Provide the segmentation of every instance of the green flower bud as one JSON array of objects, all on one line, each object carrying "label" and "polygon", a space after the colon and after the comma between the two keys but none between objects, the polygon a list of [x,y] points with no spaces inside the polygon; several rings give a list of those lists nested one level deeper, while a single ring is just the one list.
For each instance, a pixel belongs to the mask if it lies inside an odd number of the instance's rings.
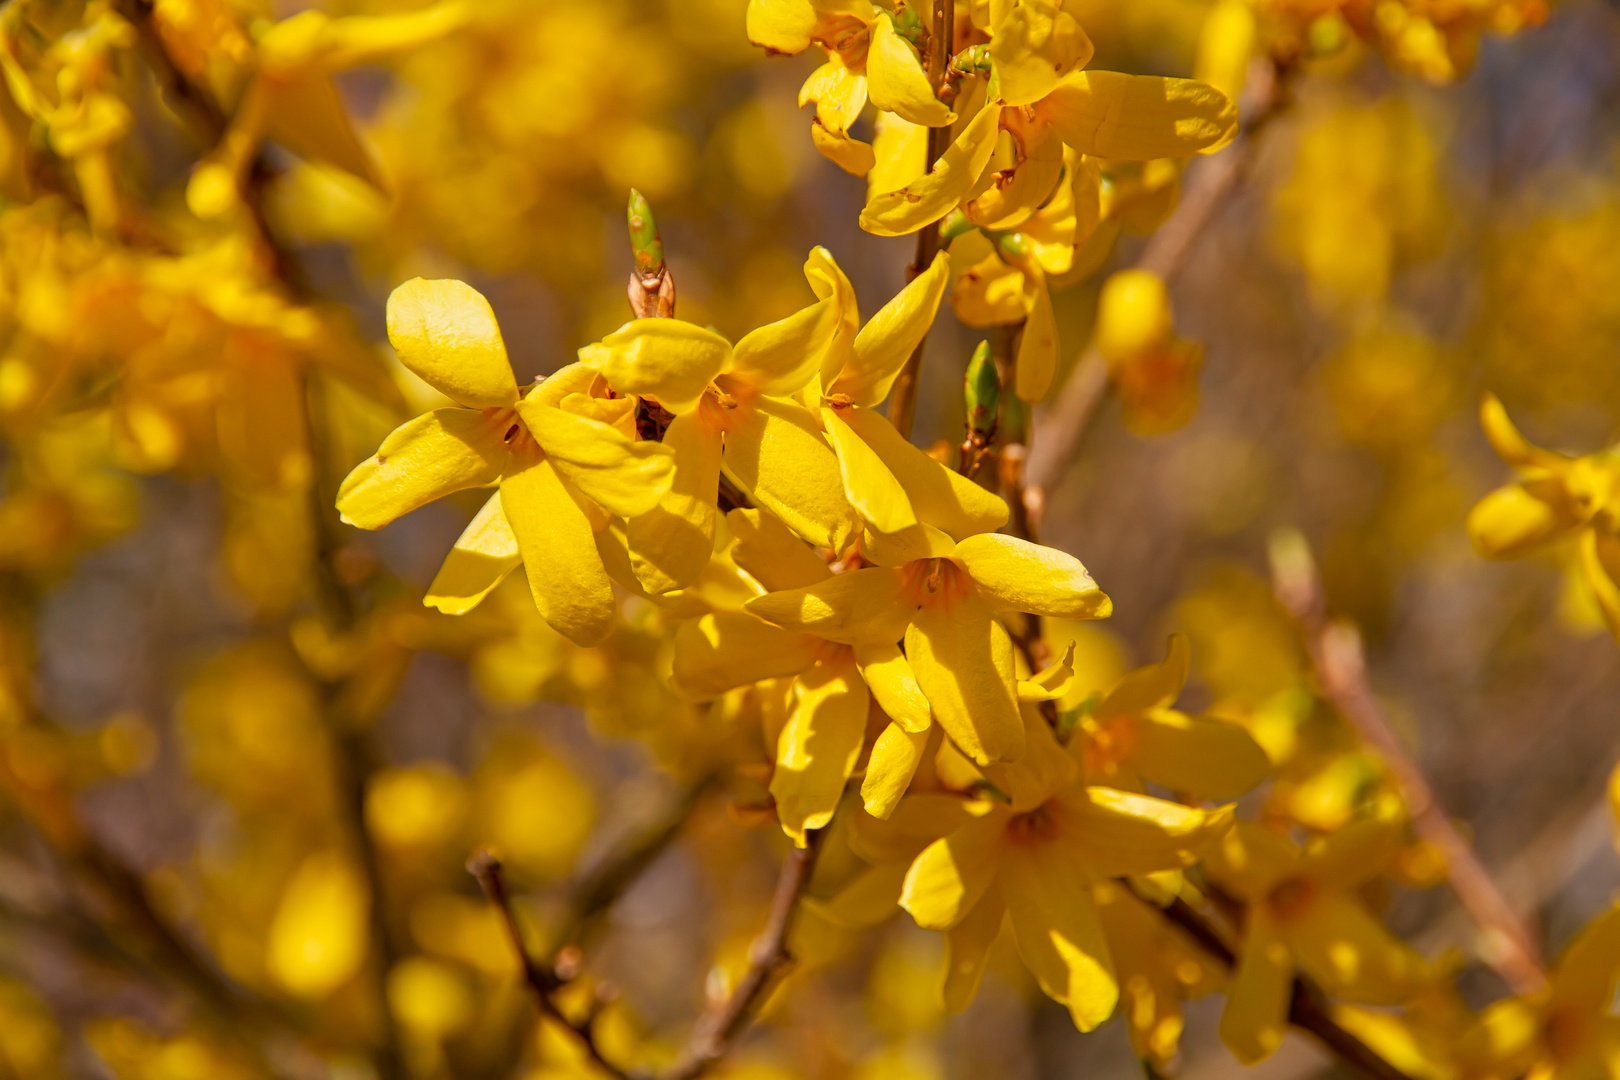
[{"label": "green flower bud", "polygon": [[999,376],[988,341],[983,341],[977,347],[968,366],[965,381],[965,397],[968,425],[972,432],[987,436],[995,430],[999,401]]},{"label": "green flower bud", "polygon": [[638,274],[645,278],[655,277],[662,272],[664,265],[664,252],[654,217],[648,202],[640,192],[632,187],[627,212],[627,221]]}]

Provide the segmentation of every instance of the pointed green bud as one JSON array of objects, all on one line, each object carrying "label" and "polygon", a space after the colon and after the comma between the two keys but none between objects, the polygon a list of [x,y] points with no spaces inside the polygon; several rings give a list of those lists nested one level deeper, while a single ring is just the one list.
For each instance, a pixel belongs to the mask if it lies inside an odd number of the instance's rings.
[{"label": "pointed green bud", "polygon": [[635,258],[637,272],[644,278],[654,278],[662,272],[664,265],[664,252],[654,217],[648,202],[640,192],[632,187],[627,212],[627,218],[630,240]]},{"label": "pointed green bud", "polygon": [[968,426],[973,433],[988,436],[995,430],[999,401],[999,378],[989,342],[983,341],[977,346],[968,366],[965,381],[965,397]]},{"label": "pointed green bud", "polygon": [[964,49],[953,56],[950,65],[953,70],[962,75],[988,74],[992,67],[990,56],[989,45],[981,43]]},{"label": "pointed green bud", "polygon": [[995,234],[994,238],[1000,253],[1011,259],[1023,259],[1030,255],[1032,248],[1031,242],[1022,232],[1003,232]]}]

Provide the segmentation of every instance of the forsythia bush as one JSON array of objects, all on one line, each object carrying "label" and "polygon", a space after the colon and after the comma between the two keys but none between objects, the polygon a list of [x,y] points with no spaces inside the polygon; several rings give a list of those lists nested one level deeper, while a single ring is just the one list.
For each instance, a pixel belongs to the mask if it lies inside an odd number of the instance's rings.
[{"label": "forsythia bush", "polygon": [[[1497,391],[1551,438],[1613,443],[1617,193],[1601,168],[1547,202],[1461,183],[1446,162],[1447,96],[1471,93],[1469,69],[1580,18],[1532,0],[456,0],[275,5],[266,0],[10,0],[0,24],[0,1077],[55,1077],[932,1077],[1054,1074],[1063,1058],[1154,1076],[1236,1062],[1420,1080],[1620,1080],[1620,912],[1600,871],[1561,908],[1551,858],[1496,881],[1443,804],[1469,787],[1437,771],[1415,718],[1497,672],[1547,666],[1517,738],[1569,742],[1550,787],[1589,788],[1607,836],[1620,786],[1593,787],[1614,756],[1614,637],[1620,639],[1620,449],[1558,453],[1520,435]],[[1431,589],[1402,652],[1401,582]],[[1548,562],[1541,576],[1491,577],[1479,556]],[[1256,432],[1305,416],[1275,455]],[[1482,434],[1517,481],[1462,448]],[[1572,818],[1516,803],[1567,841]],[[1133,667],[1125,640],[1167,643]],[[1182,319],[1183,275],[1207,298]]]}]

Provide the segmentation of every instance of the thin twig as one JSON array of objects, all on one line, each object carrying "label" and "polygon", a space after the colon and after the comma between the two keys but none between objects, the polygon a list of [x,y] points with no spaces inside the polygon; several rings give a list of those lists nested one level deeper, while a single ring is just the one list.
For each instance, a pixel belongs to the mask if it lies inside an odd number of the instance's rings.
[{"label": "thin twig", "polygon": [[555,973],[534,961],[525,943],[506,887],[499,860],[488,851],[479,851],[468,861],[467,868],[476,879],[489,902],[499,911],[513,951],[519,960],[525,982],[541,1015],[571,1030],[593,1062],[610,1075],[621,1080],[630,1080],[631,1074],[604,1058],[594,1036],[590,1020],[576,1024],[561,1013],[552,996],[564,983]]},{"label": "thin twig", "polygon": [[[915,348],[895,380],[891,393],[888,418],[902,437],[909,439],[914,422],[921,367],[927,340],[925,335]],[[955,0],[934,0],[934,24],[926,62],[928,76],[937,94],[945,85],[954,50]],[[913,279],[931,265],[939,250],[940,223],[936,220],[918,231],[915,258],[908,269],[908,280]],[[929,128],[927,158],[928,168],[932,169],[952,143],[951,127]]]},{"label": "thin twig", "polygon": [[1383,760],[1400,789],[1415,833],[1438,851],[1444,861],[1453,892],[1482,932],[1480,958],[1501,976],[1517,994],[1531,994],[1546,986],[1545,968],[1535,940],[1442,807],[1424,775],[1403,749],[1368,681],[1360,634],[1350,622],[1328,620],[1322,580],[1302,538],[1274,540],[1272,548],[1273,588],[1279,600],[1299,624],[1322,694]]},{"label": "thin twig", "polygon": [[801,897],[813,870],[820,842],[820,832],[811,832],[806,846],[791,849],[782,867],[765,928],[752,946],[749,967],[723,1006],[701,1019],[680,1061],[661,1080],[695,1080],[726,1055],[764,1002],[768,991],[795,961],[786,945]]},{"label": "thin twig", "polygon": [[[1293,980],[1288,1019],[1290,1024],[1313,1035],[1322,1045],[1346,1064],[1375,1080],[1411,1080],[1407,1076],[1333,1019],[1327,998],[1317,986],[1307,978],[1300,976]],[[1204,950],[1230,970],[1236,967],[1237,957],[1230,940],[1231,933],[1218,928],[1213,918],[1204,914],[1181,897],[1175,898],[1168,907],[1159,908],[1126,881],[1126,885],[1143,901],[1161,911],[1166,918],[1186,933]]]},{"label": "thin twig", "polygon": [[[1252,65],[1240,106],[1245,128],[1231,146],[1190,166],[1177,209],[1149,240],[1135,266],[1152,271],[1168,283],[1178,276],[1194,246],[1221,207],[1237,187],[1255,158],[1258,133],[1288,101],[1286,72],[1279,71],[1269,60]],[[1039,412],[1038,436],[1032,439],[1025,469],[1024,505],[1034,526],[1038,526],[1045,509],[1047,491],[1063,474],[1109,387],[1107,363],[1093,344],[1085,349],[1055,400]]]}]

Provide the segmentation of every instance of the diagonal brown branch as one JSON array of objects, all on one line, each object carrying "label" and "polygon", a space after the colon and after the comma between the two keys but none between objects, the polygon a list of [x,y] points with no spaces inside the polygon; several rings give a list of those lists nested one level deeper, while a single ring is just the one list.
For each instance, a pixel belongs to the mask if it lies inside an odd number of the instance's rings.
[{"label": "diagonal brown branch", "polygon": [[[1177,209],[1152,236],[1135,265],[1171,282],[1179,273],[1198,239],[1243,179],[1255,157],[1258,133],[1287,103],[1287,74],[1267,60],[1252,66],[1240,106],[1245,128],[1237,140],[1223,151],[1198,161],[1190,170]],[[1107,394],[1109,383],[1106,362],[1094,346],[1088,346],[1051,404],[1040,410],[1025,467],[1024,505],[1033,526],[1037,527],[1045,510],[1047,490],[1060,479],[1076,451],[1093,416]]]},{"label": "diagonal brown branch", "polygon": [[1452,889],[1483,935],[1481,956],[1519,995],[1532,993],[1547,985],[1543,962],[1533,937],[1445,812],[1421,771],[1404,751],[1368,681],[1360,635],[1350,622],[1328,620],[1322,583],[1308,548],[1298,534],[1283,534],[1272,541],[1272,569],[1274,592],[1299,625],[1323,695],[1382,759],[1400,788],[1415,833],[1438,850],[1445,864]]}]

